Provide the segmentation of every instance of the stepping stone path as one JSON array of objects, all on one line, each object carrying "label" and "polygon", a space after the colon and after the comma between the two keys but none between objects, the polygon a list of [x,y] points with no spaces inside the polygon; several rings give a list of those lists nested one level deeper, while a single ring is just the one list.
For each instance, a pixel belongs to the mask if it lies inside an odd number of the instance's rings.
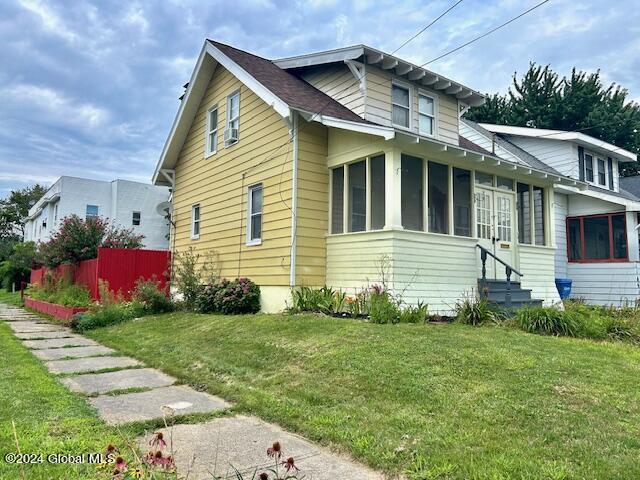
[{"label": "stepping stone path", "polygon": [[[174,385],[176,379],[129,357],[119,356],[117,352],[94,341],[73,333],[69,328],[52,324],[22,309],[0,304],[0,321],[6,322],[16,336],[46,367],[53,375],[66,375],[58,379],[71,390],[91,397],[87,399],[106,423],[113,425],[160,419],[169,414],[172,423],[177,423],[164,432],[166,438],[171,438],[179,478],[199,479],[211,479],[213,474],[234,478],[232,466],[251,477],[256,469],[260,470],[274,465],[266,461],[266,450],[275,440],[282,443],[286,456],[293,456],[305,479],[320,480],[358,479],[367,480],[383,480],[382,475],[350,460],[336,455],[302,438],[256,418],[237,415],[219,418],[205,423],[182,425],[178,423],[181,415],[222,411],[232,406],[222,399],[184,385]],[[149,437],[145,437],[138,440],[142,451],[148,450]],[[125,393],[129,389],[147,389],[143,391]]]}]

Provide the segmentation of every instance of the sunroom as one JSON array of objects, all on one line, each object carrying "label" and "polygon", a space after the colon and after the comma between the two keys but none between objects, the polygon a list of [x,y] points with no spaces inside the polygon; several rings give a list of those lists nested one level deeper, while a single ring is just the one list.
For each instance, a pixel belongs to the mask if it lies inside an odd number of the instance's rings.
[{"label": "sunroom", "polygon": [[373,141],[371,136],[331,129],[329,134],[330,218],[327,240],[327,284],[352,291],[383,281],[409,303],[426,302],[434,312],[450,313],[461,296],[473,294],[481,274],[480,245],[493,254],[486,263],[487,277],[495,279],[505,278],[505,264],[520,273],[523,287],[531,289],[536,297],[550,304],[559,300],[554,281],[554,258],[553,185],[561,183],[576,186],[576,181],[501,159],[462,138],[460,147],[417,136],[401,135],[390,141]]}]

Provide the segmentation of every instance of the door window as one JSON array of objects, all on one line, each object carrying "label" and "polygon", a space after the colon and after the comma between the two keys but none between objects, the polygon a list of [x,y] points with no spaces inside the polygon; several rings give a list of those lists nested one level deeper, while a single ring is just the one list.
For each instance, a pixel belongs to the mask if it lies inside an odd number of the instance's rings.
[{"label": "door window", "polygon": [[480,191],[476,193],[476,210],[477,232],[477,236],[482,239],[491,239],[491,193],[484,191]]},{"label": "door window", "polygon": [[512,201],[509,197],[501,196],[497,196],[497,232],[499,240],[505,242],[512,242]]}]

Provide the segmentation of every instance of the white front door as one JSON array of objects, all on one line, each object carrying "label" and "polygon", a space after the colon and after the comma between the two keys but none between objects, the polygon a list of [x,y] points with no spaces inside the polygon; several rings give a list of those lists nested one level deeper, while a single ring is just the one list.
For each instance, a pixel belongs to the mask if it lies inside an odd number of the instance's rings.
[{"label": "white front door", "polygon": [[[500,259],[512,267],[517,269],[515,250],[515,196],[513,192],[482,188],[477,186],[475,196],[476,220],[476,234],[479,239],[479,244]],[[487,279],[506,279],[505,267],[493,258],[489,257],[486,264]]]}]

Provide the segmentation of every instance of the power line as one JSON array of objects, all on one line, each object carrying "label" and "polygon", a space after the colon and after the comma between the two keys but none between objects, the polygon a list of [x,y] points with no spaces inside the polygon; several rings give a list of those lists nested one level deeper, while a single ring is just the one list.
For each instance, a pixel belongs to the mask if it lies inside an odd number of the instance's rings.
[{"label": "power line", "polygon": [[393,55],[424,32],[448,13],[452,10],[464,0],[459,0],[426,26],[392,52],[391,51],[391,55]]},{"label": "power line", "polygon": [[451,50],[446,52],[439,56],[433,59],[426,62],[420,66],[421,68],[429,64],[439,60],[451,54],[456,52],[469,45],[485,37],[506,26],[522,17],[545,4],[551,0],[544,0],[518,15],[514,17],[500,25],[465,43]]}]

